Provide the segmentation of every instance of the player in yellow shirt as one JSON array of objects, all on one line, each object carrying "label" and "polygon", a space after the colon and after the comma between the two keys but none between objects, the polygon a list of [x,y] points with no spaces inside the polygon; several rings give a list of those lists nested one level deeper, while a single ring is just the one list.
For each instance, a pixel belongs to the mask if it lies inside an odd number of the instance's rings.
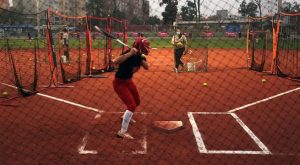
[{"label": "player in yellow shirt", "polygon": [[179,66],[181,66],[181,69],[183,69],[184,65],[182,61],[181,62],[181,58],[187,48],[187,39],[185,35],[181,33],[180,29],[178,29],[177,28],[176,33],[172,38],[171,42],[174,47],[174,57],[175,67],[174,69],[177,74]]}]

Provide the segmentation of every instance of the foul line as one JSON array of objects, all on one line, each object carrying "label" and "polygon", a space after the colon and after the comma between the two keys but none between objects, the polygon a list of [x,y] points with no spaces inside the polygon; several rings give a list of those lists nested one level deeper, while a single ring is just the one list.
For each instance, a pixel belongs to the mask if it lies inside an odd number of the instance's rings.
[{"label": "foul line", "polygon": [[256,105],[262,103],[273,99],[287,94],[300,90],[300,87],[294,89],[281,93],[280,93],[276,95],[260,100],[246,105],[227,111],[230,113],[233,113],[240,110]]},{"label": "foul line", "polygon": [[[65,103],[71,105],[82,108],[90,110],[98,113],[102,113],[105,112],[105,111],[90,107],[80,104],[66,100],[59,98],[44,94],[40,93],[36,93],[36,95],[44,97],[50,99]],[[15,86],[3,83],[0,84],[2,84],[9,87],[16,89],[18,88]]]}]

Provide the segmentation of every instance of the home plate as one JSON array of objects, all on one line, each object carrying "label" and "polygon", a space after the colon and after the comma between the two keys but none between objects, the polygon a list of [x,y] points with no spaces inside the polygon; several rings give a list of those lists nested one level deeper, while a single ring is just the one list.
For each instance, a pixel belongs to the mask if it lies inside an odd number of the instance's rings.
[{"label": "home plate", "polygon": [[181,129],[184,128],[183,122],[181,121],[156,121],[152,124],[154,124],[154,127],[168,132],[173,132]]}]

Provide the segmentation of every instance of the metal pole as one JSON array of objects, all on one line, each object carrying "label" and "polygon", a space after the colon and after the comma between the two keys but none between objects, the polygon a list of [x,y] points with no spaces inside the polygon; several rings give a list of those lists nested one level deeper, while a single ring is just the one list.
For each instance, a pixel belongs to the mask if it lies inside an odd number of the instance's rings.
[{"label": "metal pole", "polygon": [[37,20],[37,37],[40,38],[40,22],[39,13],[38,15],[39,11],[39,0],[36,0],[36,6]]}]

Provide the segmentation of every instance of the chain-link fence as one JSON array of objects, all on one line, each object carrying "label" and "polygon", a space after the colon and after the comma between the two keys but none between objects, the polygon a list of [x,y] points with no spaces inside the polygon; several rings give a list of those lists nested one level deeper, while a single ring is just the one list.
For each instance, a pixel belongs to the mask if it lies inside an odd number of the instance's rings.
[{"label": "chain-link fence", "polygon": [[23,1],[0,1],[0,135],[0,160],[2,164],[242,164],[299,164],[300,154],[300,104],[299,61],[300,33],[299,29],[300,11],[299,2],[291,0],[276,1],[244,0],[212,0],[208,1],[176,0],[157,0],[75,1],[57,0],[53,1],[37,0]]}]

